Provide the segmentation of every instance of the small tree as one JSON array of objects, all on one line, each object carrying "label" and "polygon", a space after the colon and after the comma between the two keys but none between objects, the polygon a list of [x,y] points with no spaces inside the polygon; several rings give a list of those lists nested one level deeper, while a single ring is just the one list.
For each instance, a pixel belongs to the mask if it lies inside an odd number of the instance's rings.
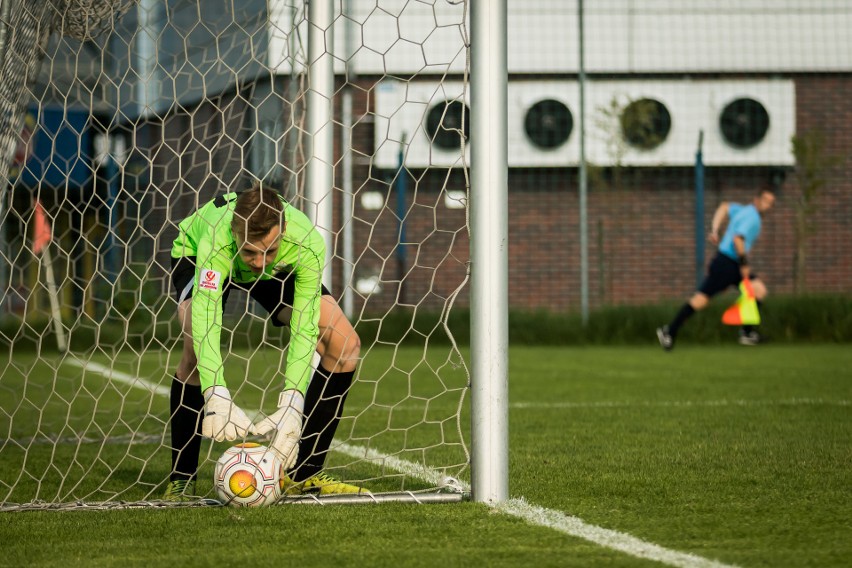
[{"label": "small tree", "polygon": [[834,155],[827,155],[825,151],[825,136],[821,130],[810,130],[792,137],[792,148],[796,163],[795,173],[798,181],[798,196],[795,206],[795,215],[794,238],[795,246],[793,272],[795,293],[804,292],[806,287],[806,254],[810,238],[814,232],[814,217],[817,210],[817,196],[822,187],[826,185],[830,171],[841,163],[841,157]]},{"label": "small tree", "polygon": [[[596,107],[594,122],[599,137],[604,142],[610,163],[611,183],[613,189],[622,189],[622,181],[623,160],[627,150],[627,142],[623,135],[620,120],[626,106],[615,96],[609,100],[607,104]],[[606,185],[604,172],[605,166],[594,166],[590,173],[590,179],[602,188]]]}]

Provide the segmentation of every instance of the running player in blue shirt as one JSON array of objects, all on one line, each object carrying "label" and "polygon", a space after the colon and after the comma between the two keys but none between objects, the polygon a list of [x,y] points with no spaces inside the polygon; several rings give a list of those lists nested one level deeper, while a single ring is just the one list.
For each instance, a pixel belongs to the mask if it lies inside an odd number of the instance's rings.
[{"label": "running player in blue shirt", "polygon": [[[718,244],[718,251],[709,266],[707,275],[701,286],[681,308],[670,323],[655,330],[660,344],[666,352],[673,348],[678,331],[685,321],[696,312],[705,308],[713,296],[732,286],[738,286],[743,279],[750,277],[756,300],[760,303],[768,293],[765,284],[749,271],[748,255],[761,231],[763,215],[771,209],[775,200],[773,192],[764,188],[754,198],[752,203],[747,205],[723,202],[714,213],[709,238],[713,244]],[[760,336],[752,326],[744,326],[740,331],[739,342],[744,345],[756,345],[760,340]],[[730,220],[720,241],[719,234],[721,226],[725,219]]]}]

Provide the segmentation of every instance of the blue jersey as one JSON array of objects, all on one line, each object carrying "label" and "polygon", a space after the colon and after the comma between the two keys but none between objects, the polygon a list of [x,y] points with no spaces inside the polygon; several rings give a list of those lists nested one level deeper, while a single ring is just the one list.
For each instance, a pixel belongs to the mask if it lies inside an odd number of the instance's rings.
[{"label": "blue jersey", "polygon": [[738,257],[734,244],[734,238],[738,236],[744,237],[745,253],[750,251],[761,231],[761,216],[754,204],[744,205],[730,202],[728,211],[729,217],[729,222],[724,235],[719,245],[719,252],[736,261]]}]

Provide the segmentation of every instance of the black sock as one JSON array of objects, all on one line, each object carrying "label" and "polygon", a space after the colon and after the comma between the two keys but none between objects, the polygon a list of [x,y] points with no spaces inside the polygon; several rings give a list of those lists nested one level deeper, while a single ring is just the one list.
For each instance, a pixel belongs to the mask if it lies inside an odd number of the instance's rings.
[{"label": "black sock", "polygon": [[673,338],[677,333],[682,324],[691,316],[696,312],[687,301],[681,308],[668,326],[669,333]]},{"label": "black sock", "polygon": [[171,425],[172,469],[169,480],[183,479],[187,480],[194,479],[197,472],[201,442],[201,425],[204,399],[199,386],[185,384],[175,378],[172,383],[170,397]]},{"label": "black sock", "polygon": [[354,372],[345,372],[331,373],[320,366],[318,366],[308,387],[305,399],[305,418],[303,432],[300,444],[296,470],[293,475],[294,481],[304,481],[322,470],[329,449],[341,417],[345,400],[353,380]]}]

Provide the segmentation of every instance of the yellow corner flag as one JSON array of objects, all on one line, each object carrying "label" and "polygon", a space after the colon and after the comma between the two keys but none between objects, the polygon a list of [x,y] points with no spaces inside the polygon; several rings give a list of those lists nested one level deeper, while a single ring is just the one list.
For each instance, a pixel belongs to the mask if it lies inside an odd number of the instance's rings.
[{"label": "yellow corner flag", "polygon": [[750,279],[745,279],[739,284],[740,295],[734,304],[727,308],[722,317],[722,322],[727,325],[737,326],[742,325],[758,325],[760,322],[760,315]]}]

